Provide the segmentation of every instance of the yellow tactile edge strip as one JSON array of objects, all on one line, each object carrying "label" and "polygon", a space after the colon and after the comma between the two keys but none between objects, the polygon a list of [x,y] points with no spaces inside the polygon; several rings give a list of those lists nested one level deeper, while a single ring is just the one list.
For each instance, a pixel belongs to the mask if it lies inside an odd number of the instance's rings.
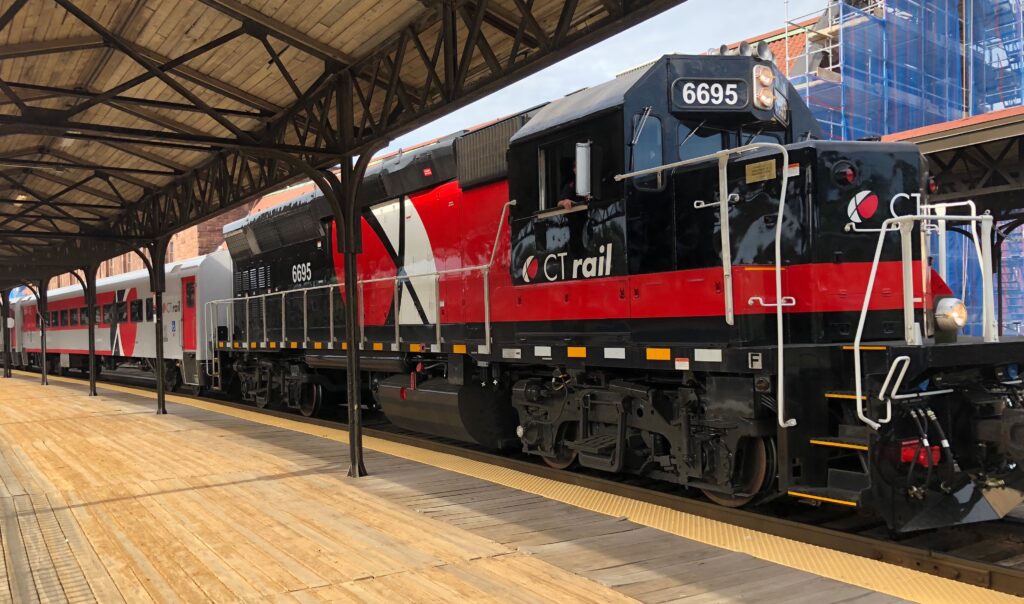
[{"label": "yellow tactile edge strip", "polygon": [[[364,447],[375,451],[440,468],[614,517],[623,517],[633,522],[712,546],[750,555],[774,563],[912,601],[959,604],[966,602],[1021,602],[1020,598],[881,562],[740,527],[640,501],[480,462],[372,437],[364,437]],[[186,405],[271,426],[347,443],[347,434],[344,429],[320,426],[261,413],[168,394],[167,401]],[[155,393],[142,389],[103,383],[100,388],[154,399]],[[51,380],[82,385],[80,380],[51,376]],[[36,374],[16,372],[26,377]]]}]

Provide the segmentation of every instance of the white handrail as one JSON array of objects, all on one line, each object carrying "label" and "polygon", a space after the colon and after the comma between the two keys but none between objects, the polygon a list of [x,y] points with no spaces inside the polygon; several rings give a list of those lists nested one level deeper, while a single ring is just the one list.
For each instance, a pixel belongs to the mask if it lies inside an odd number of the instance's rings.
[{"label": "white handrail", "polygon": [[[425,277],[435,277],[435,291],[439,292],[439,281],[442,276],[478,271],[484,274],[485,341],[489,351],[490,341],[490,302],[488,277],[495,260],[503,226],[511,207],[516,205],[516,200],[510,200],[503,205],[490,256],[486,264],[435,271],[412,275],[363,279],[356,282],[361,289],[364,284],[389,282],[397,285],[399,281]],[[284,317],[285,296],[292,294],[302,294],[305,301],[308,297],[308,292],[323,290],[344,289],[342,282],[322,285],[292,289],[247,296],[242,296],[209,301],[205,303],[207,320],[211,322],[211,330],[216,335],[216,326],[212,325],[213,315],[209,308],[224,304],[231,312],[235,302],[245,302],[248,311],[248,301],[276,296],[281,296],[282,317]],[[440,325],[440,299],[438,299],[436,309],[437,313],[436,322]],[[399,319],[396,306],[396,338],[398,333],[398,326]],[[215,351],[214,338],[207,341]],[[282,321],[282,340],[286,339],[284,332],[284,324]],[[230,340],[234,341],[233,324]],[[266,339],[266,330],[264,330],[264,339]],[[331,319],[333,329],[333,315]],[[436,333],[440,333],[439,326]]]},{"label": "white handrail", "polygon": [[616,181],[660,172],[671,169],[704,163],[714,159],[718,160],[720,217],[722,234],[723,280],[726,299],[726,319],[728,324],[733,325],[732,276],[728,213],[729,197],[726,171],[729,157],[755,150],[772,150],[782,155],[782,177],[775,237],[775,279],[776,301],[773,305],[761,302],[763,306],[774,306],[776,310],[777,334],[777,424],[784,429],[797,425],[796,419],[785,419],[783,307],[794,305],[796,301],[782,295],[782,284],[781,243],[789,174],[789,155],[785,146],[775,143],[754,143],[743,146],[724,150],[696,158],[676,162],[656,167],[615,176]]},{"label": "white handrail", "polygon": [[[901,260],[904,278],[904,327],[905,339],[908,344],[920,344],[917,327],[913,319],[913,286],[911,277],[909,284],[907,277],[912,258],[908,251],[909,238],[905,232],[917,222],[925,222],[935,219],[936,215],[923,214],[894,217],[886,219],[878,231],[878,238],[853,345],[854,356],[855,392],[858,419],[875,430],[892,420],[892,397],[886,398],[886,416],[876,421],[867,417],[864,402],[861,368],[862,337],[885,238],[888,233],[900,230],[904,243],[901,247]],[[991,260],[991,231],[994,217],[987,214],[980,216],[944,216],[943,220],[961,222],[980,222],[982,226],[981,255],[984,286],[983,306],[984,341],[989,342],[998,342],[998,333],[994,329],[994,302],[992,290]],[[909,312],[910,320],[906,320]]]}]

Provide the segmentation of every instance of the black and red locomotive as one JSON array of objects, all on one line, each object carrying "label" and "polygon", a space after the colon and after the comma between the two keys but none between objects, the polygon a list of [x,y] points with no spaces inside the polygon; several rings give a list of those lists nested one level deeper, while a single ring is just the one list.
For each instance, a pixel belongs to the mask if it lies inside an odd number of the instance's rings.
[{"label": "black and red locomotive", "polygon": [[[648,476],[700,489],[715,502],[731,506],[786,496],[862,508],[883,517],[894,529],[909,530],[999,518],[1024,499],[1024,415],[1020,373],[1024,341],[963,336],[965,310],[927,260],[930,231],[926,161],[912,144],[822,141],[816,120],[768,58],[737,56],[670,56],[539,108],[387,158],[369,168],[359,193],[364,209],[358,292],[340,291],[342,265],[329,208],[321,197],[290,203],[225,228],[235,266],[234,299],[206,314],[218,325],[214,382],[262,405],[288,405],[309,414],[344,391],[343,339],[347,327],[360,332],[361,364],[375,404],[398,426],[499,449],[518,448],[557,467],[580,466]],[[360,324],[345,326],[343,304],[349,296],[359,296]],[[989,219],[964,217],[987,233]]]}]

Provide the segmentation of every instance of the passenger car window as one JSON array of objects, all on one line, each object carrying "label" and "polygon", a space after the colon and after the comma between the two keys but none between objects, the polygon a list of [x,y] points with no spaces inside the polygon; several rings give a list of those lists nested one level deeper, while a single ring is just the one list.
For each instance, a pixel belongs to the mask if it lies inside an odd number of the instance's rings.
[{"label": "passenger car window", "polygon": [[69,311],[65,309],[65,310],[60,311],[59,319],[61,327],[65,327],[69,326]]},{"label": "passenger car window", "polygon": [[193,282],[186,285],[186,306],[189,308],[195,308],[195,283]]},{"label": "passenger car window", "polygon": [[108,304],[103,306],[103,324],[113,324],[115,321],[113,310],[113,305]]},{"label": "passenger car window", "polygon": [[128,318],[127,303],[123,302],[117,302],[116,305],[116,312],[117,322],[122,323],[127,322]]},{"label": "passenger car window", "polygon": [[155,318],[155,313],[154,298],[148,298],[145,302],[145,311],[146,321],[153,321]]},{"label": "passenger car window", "polygon": [[69,326],[79,326],[79,312],[78,308],[73,308],[69,310]]},{"label": "passenger car window", "polygon": [[130,302],[130,320],[135,323],[142,322],[142,316],[143,304],[142,300],[134,300]]}]

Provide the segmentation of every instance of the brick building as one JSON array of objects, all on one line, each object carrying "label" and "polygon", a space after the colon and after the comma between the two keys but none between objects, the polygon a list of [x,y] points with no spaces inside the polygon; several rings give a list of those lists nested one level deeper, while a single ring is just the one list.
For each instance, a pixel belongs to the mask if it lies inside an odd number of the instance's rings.
[{"label": "brick building", "polygon": [[[224,243],[222,229],[225,224],[243,218],[257,202],[227,212],[200,224],[181,231],[172,237],[167,252],[167,263],[183,260],[213,252]],[[97,273],[99,279],[133,271],[142,270],[146,267],[136,253],[130,253],[106,260],[100,266]],[[62,274],[50,280],[49,289],[79,284],[70,274]]]}]

